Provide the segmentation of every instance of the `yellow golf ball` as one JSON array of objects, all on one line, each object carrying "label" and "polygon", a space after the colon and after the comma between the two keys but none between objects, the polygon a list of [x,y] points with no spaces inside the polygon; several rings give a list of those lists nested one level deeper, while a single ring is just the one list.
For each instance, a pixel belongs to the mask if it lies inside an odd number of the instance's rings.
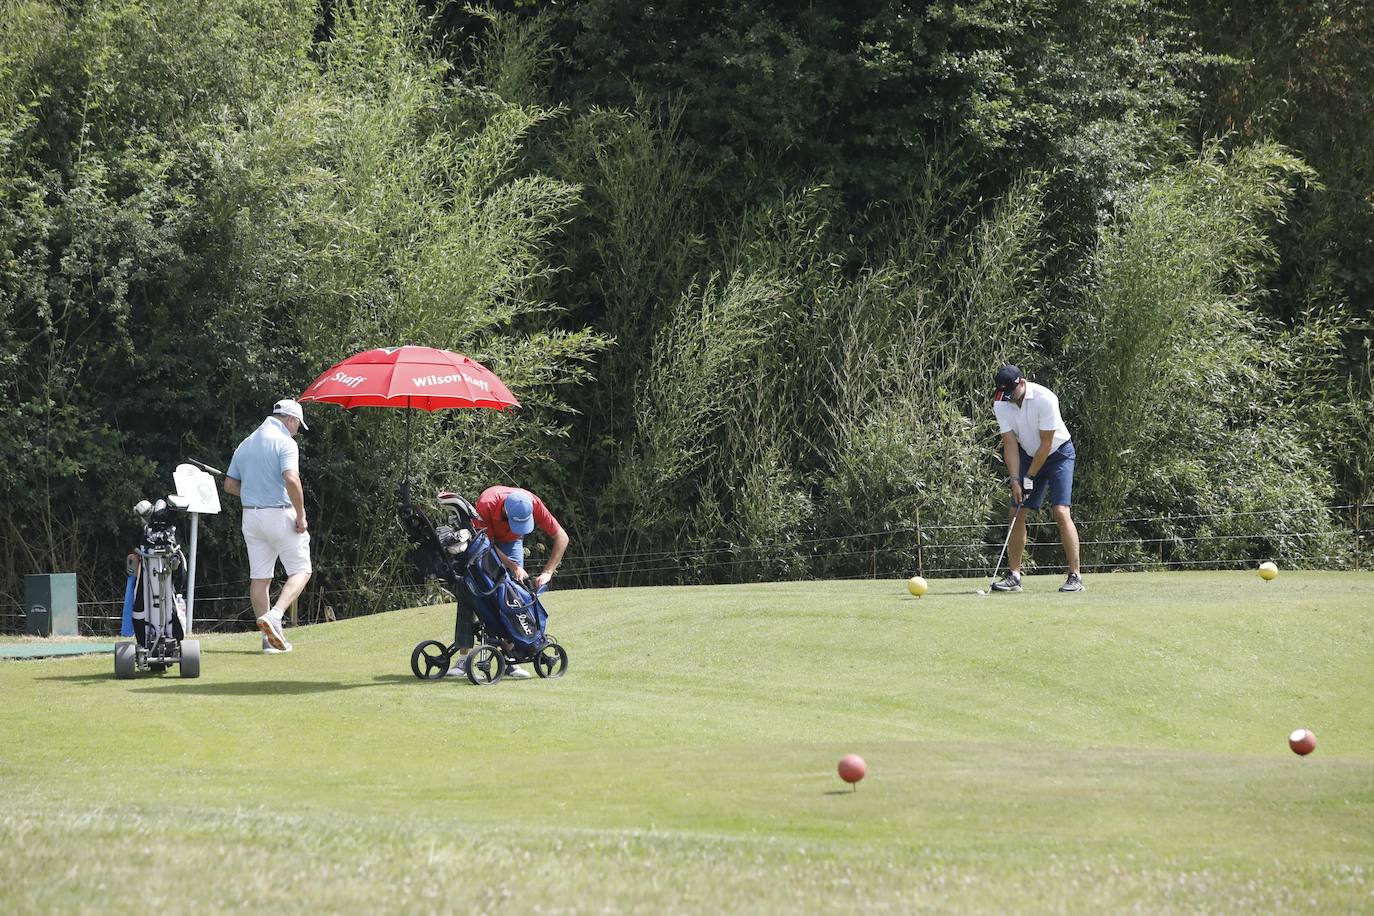
[{"label": "yellow golf ball", "polygon": [[1258,573],[1261,578],[1267,581],[1275,579],[1278,575],[1279,571],[1275,563],[1266,561],[1258,566]]},{"label": "yellow golf ball", "polygon": [[928,590],[928,585],[925,579],[920,576],[912,576],[908,582],[908,590],[913,595],[919,597],[925,594]]}]

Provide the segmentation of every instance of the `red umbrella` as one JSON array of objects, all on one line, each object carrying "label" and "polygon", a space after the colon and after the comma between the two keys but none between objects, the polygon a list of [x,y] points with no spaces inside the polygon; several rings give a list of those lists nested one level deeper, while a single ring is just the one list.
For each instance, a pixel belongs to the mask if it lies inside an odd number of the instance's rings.
[{"label": "red umbrella", "polygon": [[[299,401],[315,401],[339,404],[346,408],[363,407],[404,407],[430,411],[448,408],[487,408],[499,410],[519,406],[519,402],[496,375],[476,361],[457,353],[421,346],[404,346],[370,350],[350,357],[321,374],[299,397]],[[407,478],[410,452],[410,416],[407,412],[406,474]]]},{"label": "red umbrella", "polygon": [[418,346],[372,349],[350,357],[321,374],[297,400],[336,403],[348,408],[367,406],[416,408],[426,410],[460,407],[482,407],[500,410],[520,404],[497,376],[475,360],[450,351]]}]

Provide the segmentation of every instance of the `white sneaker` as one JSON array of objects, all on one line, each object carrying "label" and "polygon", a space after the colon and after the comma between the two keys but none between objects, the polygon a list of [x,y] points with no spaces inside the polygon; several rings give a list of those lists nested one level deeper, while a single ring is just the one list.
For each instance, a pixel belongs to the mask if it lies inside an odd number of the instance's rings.
[{"label": "white sneaker", "polygon": [[281,624],[281,616],[270,611],[257,620],[257,626],[266,638],[268,647],[282,652],[289,651],[289,645],[285,639]]},{"label": "white sneaker", "polygon": [[291,652],[293,648],[292,644],[288,642],[284,642],[282,648],[278,648],[271,645],[266,645],[263,649],[264,654],[283,654]]},{"label": "white sneaker", "polygon": [[461,659],[453,663],[446,674],[449,677],[466,677],[465,663]]},{"label": "white sneaker", "polygon": [[528,679],[534,677],[529,672],[517,665],[509,665],[505,673],[505,677],[513,679]]}]

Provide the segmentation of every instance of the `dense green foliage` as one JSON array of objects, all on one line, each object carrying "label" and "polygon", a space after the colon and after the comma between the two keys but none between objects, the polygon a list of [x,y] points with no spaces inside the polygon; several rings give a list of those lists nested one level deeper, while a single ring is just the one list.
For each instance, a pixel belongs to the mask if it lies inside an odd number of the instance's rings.
[{"label": "dense green foliage", "polygon": [[[4,410],[6,569],[108,569],[133,540],[128,507],[141,496],[166,492],[172,466],[189,455],[221,465],[277,397],[297,393],[318,373],[351,352],[400,341],[452,348],[486,361],[517,390],[528,409],[521,418],[459,414],[415,419],[418,471],[465,465],[455,484],[469,490],[523,461],[551,461],[565,422],[558,389],[579,378],[602,339],[549,326],[539,294],[551,270],[544,253],[578,191],[553,177],[519,173],[513,166],[525,136],[552,113],[504,101],[484,88],[444,79],[450,68],[422,50],[414,11],[381,3],[336,15],[329,43],[313,41],[318,11],[309,3],[226,2],[197,8],[136,2],[99,4],[77,17],[45,4],[27,4],[7,27],[4,204],[7,396]],[[396,578],[386,561],[400,549],[385,511],[399,478],[401,412],[317,413],[305,451],[322,597],[330,590],[353,593]],[[207,526],[203,582],[241,580],[239,537],[232,523]]]},{"label": "dense green foliage", "polygon": [[[14,0],[0,25],[0,508],[2,592],[15,597],[23,572],[74,568],[94,599],[116,580],[135,528],[127,506],[168,486],[171,468],[188,456],[221,464],[277,397],[297,393],[329,365],[363,348],[409,342],[456,349],[488,363],[525,404],[519,412],[459,411],[414,416],[413,473],[426,489],[518,482],[544,494],[575,539],[566,570],[591,583],[853,575],[914,566],[919,521],[932,568],[978,564],[1004,492],[987,382],[998,362],[1013,361],[1059,391],[1080,449],[1080,517],[1097,520],[1086,562],[1224,562],[1264,554],[1290,562],[1344,565],[1355,543],[1346,514],[1325,507],[1374,499],[1370,246],[1374,238],[1371,10],[1355,0],[1286,7],[1233,22],[1231,6],[1146,0],[794,3],[737,0],[645,6],[617,0],[493,3],[488,9],[398,1],[217,0],[189,6],[162,0]],[[399,580],[400,539],[389,508],[405,457],[403,412],[312,408],[302,455],[320,577],[310,600],[355,608],[387,605],[374,591]],[[204,537],[202,580],[237,595],[244,564],[232,507]]]}]

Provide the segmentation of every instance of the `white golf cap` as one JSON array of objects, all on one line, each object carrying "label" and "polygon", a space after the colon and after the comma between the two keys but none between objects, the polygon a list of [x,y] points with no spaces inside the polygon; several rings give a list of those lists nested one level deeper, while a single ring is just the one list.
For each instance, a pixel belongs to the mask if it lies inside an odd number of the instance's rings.
[{"label": "white golf cap", "polygon": [[281,399],[274,404],[273,411],[273,415],[278,415],[292,417],[299,421],[302,429],[310,429],[305,422],[301,406],[295,399]]}]

